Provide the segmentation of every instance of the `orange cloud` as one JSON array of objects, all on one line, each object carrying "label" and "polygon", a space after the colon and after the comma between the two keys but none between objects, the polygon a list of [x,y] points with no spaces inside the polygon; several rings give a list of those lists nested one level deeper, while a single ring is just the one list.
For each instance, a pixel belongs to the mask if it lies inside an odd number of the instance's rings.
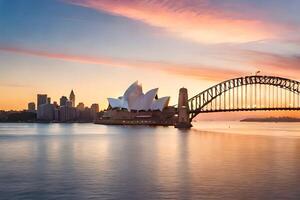
[{"label": "orange cloud", "polygon": [[65,61],[101,65],[113,67],[124,67],[141,69],[156,70],[171,74],[183,76],[187,76],[195,79],[199,79],[215,81],[219,81],[225,79],[234,77],[239,76],[245,72],[238,70],[232,70],[224,69],[201,65],[177,64],[169,62],[162,62],[148,61],[134,60],[114,58],[104,57],[93,57],[87,56],[73,55],[58,53],[54,53],[42,51],[38,51],[26,49],[6,47],[0,47],[0,51],[4,51],[29,55],[34,56],[44,57],[52,59],[57,59]]},{"label": "orange cloud", "polygon": [[243,57],[244,60],[250,65],[255,66],[258,70],[262,70],[262,72],[275,75],[284,76],[288,76],[288,77],[297,79],[300,78],[298,74],[299,74],[300,68],[300,55],[289,55],[291,56],[275,54],[271,53],[254,51],[246,50],[240,52],[240,56],[238,57]]},{"label": "orange cloud", "polygon": [[208,5],[208,0],[187,1],[181,0],[168,0],[164,1],[158,0],[144,0],[132,1],[124,0],[120,1],[104,0],[65,0],[66,2],[102,11],[136,20],[141,21],[152,26],[163,28],[174,35],[197,42],[208,43],[236,43],[253,41],[276,37],[274,29],[274,25],[269,24],[259,20],[243,18],[233,17],[233,13],[219,9],[218,10]]},{"label": "orange cloud", "polygon": [[[289,56],[257,51],[247,50],[229,49],[231,50],[229,54],[223,53],[219,59],[224,60],[229,59],[231,63],[237,66],[240,62],[241,68],[231,69],[199,64],[181,64],[169,62],[158,61],[136,60],[105,57],[95,57],[60,53],[56,53],[26,49],[6,47],[0,47],[0,51],[4,51],[48,58],[53,59],[57,59],[65,61],[100,65],[110,67],[122,67],[142,69],[151,70],[155,70],[170,74],[189,77],[195,79],[201,80],[218,81],[247,74],[249,75],[250,70],[254,72],[259,69],[264,74],[280,76],[284,76],[296,79],[299,78],[298,74],[300,70],[300,56],[295,55],[293,56]],[[242,66],[252,66],[252,68],[243,69]]]}]

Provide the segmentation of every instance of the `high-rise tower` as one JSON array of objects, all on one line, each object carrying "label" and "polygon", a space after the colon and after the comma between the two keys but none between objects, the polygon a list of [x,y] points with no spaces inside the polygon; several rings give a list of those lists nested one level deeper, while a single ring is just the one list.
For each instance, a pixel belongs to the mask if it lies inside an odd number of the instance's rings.
[{"label": "high-rise tower", "polygon": [[38,94],[37,97],[37,108],[39,106],[47,103],[47,94]]},{"label": "high-rise tower", "polygon": [[70,94],[70,95],[69,99],[72,104],[72,107],[75,107],[75,95],[73,89]]},{"label": "high-rise tower", "polygon": [[60,106],[66,106],[67,104],[68,98],[64,96],[63,95],[60,99]]}]

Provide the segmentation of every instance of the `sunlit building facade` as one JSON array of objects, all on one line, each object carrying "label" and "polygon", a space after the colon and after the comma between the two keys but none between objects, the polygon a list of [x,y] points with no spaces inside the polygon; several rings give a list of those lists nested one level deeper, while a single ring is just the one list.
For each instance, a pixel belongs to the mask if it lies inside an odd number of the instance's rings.
[{"label": "sunlit building facade", "polygon": [[35,104],[34,102],[30,102],[29,104],[28,102],[28,111],[31,112],[35,112],[36,111]]},{"label": "sunlit building facade", "polygon": [[75,95],[73,89],[70,94],[69,100],[70,100],[72,107],[75,107],[75,102],[76,104],[75,99]]}]

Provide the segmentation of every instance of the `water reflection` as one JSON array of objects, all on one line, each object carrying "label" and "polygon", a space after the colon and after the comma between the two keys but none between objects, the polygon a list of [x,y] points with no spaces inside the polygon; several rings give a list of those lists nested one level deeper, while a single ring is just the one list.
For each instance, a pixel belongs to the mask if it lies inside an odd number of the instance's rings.
[{"label": "water reflection", "polygon": [[158,127],[123,127],[115,126],[111,127],[87,124],[0,124],[0,186],[1,198],[8,199],[24,198],[31,199],[84,199],[91,198],[114,199],[209,199],[284,199],[293,198],[297,199],[300,195],[300,156],[300,137],[300,125],[296,124],[287,128],[286,124],[276,127],[266,124],[247,125],[234,123],[230,125],[232,132],[222,127],[228,127],[227,124],[218,123],[218,125],[206,123],[203,127],[199,124],[189,131],[185,132],[172,128]]}]

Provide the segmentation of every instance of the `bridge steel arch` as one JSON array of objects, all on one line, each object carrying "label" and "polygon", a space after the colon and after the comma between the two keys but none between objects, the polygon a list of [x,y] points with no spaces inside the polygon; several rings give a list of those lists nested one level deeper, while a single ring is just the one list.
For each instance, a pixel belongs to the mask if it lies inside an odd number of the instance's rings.
[{"label": "bridge steel arch", "polygon": [[[255,76],[249,76],[236,78],[224,81],[209,88],[189,99],[188,98],[189,114],[190,121],[191,120],[200,113],[217,112],[249,111],[253,111],[262,110],[266,111],[271,110],[300,110],[299,103],[300,86],[300,82],[293,80],[285,78],[273,76]],[[236,99],[236,103],[238,103],[240,98],[244,98],[246,101],[254,97],[248,96],[247,88],[253,90],[254,87],[255,91],[255,96],[258,89],[261,95],[262,94],[261,85],[269,86],[273,87],[273,103],[276,100],[274,96],[274,88],[278,88],[287,91],[289,91],[289,95],[293,94],[293,99],[296,94],[298,101],[297,105],[281,107],[275,106],[275,103],[271,105],[262,107],[258,107],[253,104],[249,106],[242,102],[243,105],[234,105]],[[231,96],[233,99],[233,107],[226,108],[226,106],[223,107],[219,106],[211,107],[211,109],[204,109],[215,100],[230,91],[231,89],[233,92],[229,98],[229,102]],[[226,104],[226,96],[225,96],[222,103]],[[239,91],[234,89],[240,87],[242,88]],[[252,88],[248,88],[250,85]],[[235,90],[236,94],[234,94]],[[255,99],[256,102],[256,96]]]}]

